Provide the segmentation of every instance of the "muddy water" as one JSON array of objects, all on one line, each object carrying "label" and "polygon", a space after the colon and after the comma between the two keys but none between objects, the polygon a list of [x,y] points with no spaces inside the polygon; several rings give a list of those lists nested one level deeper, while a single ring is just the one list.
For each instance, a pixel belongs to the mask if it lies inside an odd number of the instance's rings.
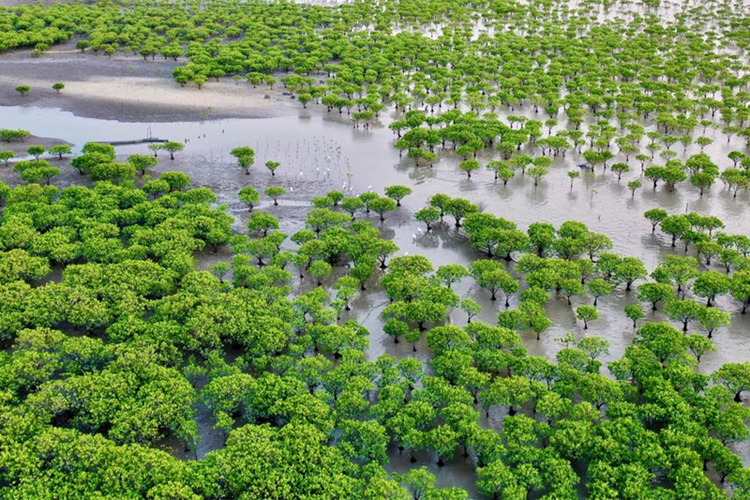
[{"label": "muddy water", "polygon": [[[454,262],[465,264],[483,256],[470,247],[463,236],[447,224],[428,234],[413,220],[412,213],[425,205],[431,195],[440,192],[468,198],[488,212],[514,220],[523,230],[532,222],[545,221],[558,225],[567,220],[579,220],[611,238],[616,252],[641,258],[650,270],[672,250],[663,235],[650,235],[650,224],[643,219],[642,212],[658,206],[676,214],[689,210],[720,217],[730,232],[750,234],[749,193],[741,192],[735,200],[718,183],[703,197],[685,182],[670,193],[661,186],[654,191],[647,183],[632,198],[625,184],[641,175],[639,166],[631,159],[631,170],[620,182],[609,172],[585,173],[571,185],[566,173],[582,161],[575,154],[557,158],[549,174],[535,188],[531,179],[518,174],[507,186],[494,182],[490,173],[476,172],[470,181],[456,166],[461,159],[446,151],[433,167],[418,167],[391,146],[395,136],[385,127],[392,117],[382,117],[382,123],[367,130],[355,129],[346,122],[346,115],[299,109],[298,114],[265,119],[162,123],[125,123],[84,118],[54,109],[0,107],[0,128],[24,128],[39,136],[60,138],[80,148],[85,141],[139,139],[151,136],[185,143],[185,149],[172,161],[161,152],[157,172],[180,170],[190,174],[195,184],[210,187],[237,219],[236,230],[242,230],[248,213],[236,197],[240,188],[250,184],[261,190],[270,185],[283,185],[289,191],[276,208],[268,203],[262,207],[281,218],[282,230],[290,234],[303,226],[309,198],[337,188],[353,195],[370,189],[380,192],[388,185],[407,184],[414,190],[397,213],[388,214],[382,227],[384,236],[394,240],[404,252],[425,254],[436,266]],[[381,310],[389,303],[383,292],[373,286],[356,300],[349,315],[361,321],[371,332],[369,355],[373,359],[384,352],[399,358],[413,354],[427,363],[430,357],[424,342],[418,343],[416,354],[406,342],[397,343],[382,333]],[[618,359],[634,338],[632,324],[622,312],[625,306],[636,301],[634,293],[618,289],[610,296],[599,300],[600,318],[591,322],[586,335],[599,335],[611,342],[610,351],[602,360]],[[718,301],[719,307],[734,312],[732,326],[715,331],[716,352],[705,355],[698,369],[709,374],[725,362],[747,360],[750,353],[750,315],[739,315],[737,305],[726,296]],[[538,342],[532,332],[522,334],[529,353],[553,358],[562,346],[556,341],[567,332],[584,335],[574,316],[574,308],[590,299],[574,298],[571,307],[563,297],[553,297],[546,309],[554,324]],[[474,494],[474,476],[471,464],[460,456],[438,472],[439,486],[462,486]],[[484,308],[478,319],[493,324],[504,302],[489,300],[489,294],[467,279],[453,287],[460,297],[472,297]],[[711,130],[706,134],[716,141],[705,150],[723,169],[732,165],[725,155],[733,149],[744,150],[744,145],[735,139],[728,144],[725,136]],[[210,418],[201,412],[199,456],[222,445],[221,435],[211,430]],[[233,147],[251,145],[256,151],[256,162],[250,175],[244,175],[228,153]],[[410,468],[409,456],[399,456],[396,449],[392,455],[391,469],[401,471]],[[58,185],[80,182],[78,175],[63,167]],[[120,155],[149,152],[143,144],[116,148]],[[231,256],[221,253],[202,257],[201,268]],[[274,178],[263,166],[268,159],[282,162]],[[463,311],[453,311],[449,320],[458,326],[466,323]],[[418,463],[435,468],[434,457],[417,455]],[[750,462],[750,447],[737,447],[747,466]],[[15,177],[10,169],[0,168],[0,177],[7,182]],[[546,118],[527,109],[512,112],[538,119]],[[303,291],[311,286],[309,278],[296,285]],[[690,146],[686,155],[698,153],[698,146]],[[646,319],[663,319],[658,312]],[[480,159],[484,164],[491,157],[486,153]],[[680,159],[686,157],[679,146]]]},{"label": "muddy water", "polygon": [[[58,137],[80,147],[85,141],[136,139],[152,136],[186,143],[185,149],[173,162],[163,157],[159,170],[179,169],[189,173],[197,184],[213,187],[222,202],[237,204],[236,192],[248,183],[262,187],[270,183],[282,184],[292,189],[286,200],[304,200],[303,193],[320,194],[322,189],[332,187],[356,194],[369,188],[379,191],[391,184],[408,184],[414,189],[414,194],[404,200],[404,208],[412,211],[421,207],[431,195],[439,192],[469,198],[487,211],[515,221],[523,228],[536,221],[546,221],[557,225],[571,219],[583,221],[593,230],[605,233],[612,239],[616,252],[641,258],[652,268],[669,249],[662,236],[650,236],[649,225],[642,217],[644,211],[658,206],[675,213],[691,210],[720,217],[729,231],[750,233],[750,221],[746,217],[750,193],[742,192],[733,200],[718,182],[705,197],[700,197],[697,190],[683,182],[672,194],[660,186],[655,192],[646,184],[632,199],[625,184],[641,175],[637,163],[631,159],[632,170],[619,183],[610,172],[585,173],[571,185],[565,173],[582,161],[570,153],[567,158],[558,157],[549,174],[535,188],[531,179],[519,174],[505,186],[493,181],[490,172],[475,172],[470,180],[455,167],[460,159],[447,151],[433,167],[415,167],[413,161],[402,156],[391,146],[394,136],[385,126],[391,119],[384,117],[381,125],[366,130],[354,129],[346,123],[346,114],[300,110],[298,115],[264,119],[160,123],[131,123],[83,118],[53,109],[6,107],[0,109],[0,127],[29,129],[37,136]],[[707,132],[716,141],[705,150],[723,169],[731,165],[725,154],[735,149],[744,149],[744,145],[735,138],[730,145],[719,132]],[[253,175],[245,176],[233,164],[229,151],[240,144],[255,147],[257,155]],[[282,165],[274,179],[269,176],[262,165],[268,160],[280,161]],[[147,153],[146,145],[117,147],[121,154]],[[517,109],[514,113],[544,119],[542,115]],[[690,146],[686,154],[698,153],[698,146]],[[486,153],[479,158],[485,161],[490,158]]]}]

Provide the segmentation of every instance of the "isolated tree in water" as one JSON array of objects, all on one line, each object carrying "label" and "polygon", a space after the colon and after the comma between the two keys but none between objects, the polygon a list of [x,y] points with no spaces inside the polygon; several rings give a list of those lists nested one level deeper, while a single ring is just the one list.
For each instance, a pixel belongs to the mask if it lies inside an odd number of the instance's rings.
[{"label": "isolated tree in water", "polygon": [[440,211],[436,208],[429,206],[420,210],[415,213],[415,219],[426,224],[427,232],[431,231],[433,224],[437,223],[440,219]]},{"label": "isolated tree in water", "polygon": [[266,168],[271,172],[272,176],[275,176],[275,170],[281,165],[280,162],[274,161],[270,161],[270,160],[265,163]]},{"label": "isolated tree in water", "polygon": [[250,167],[254,164],[255,155],[255,151],[250,147],[245,146],[243,147],[238,147],[231,150],[230,154],[236,158],[239,166],[243,169],[246,175],[249,175],[249,171]]},{"label": "isolated tree in water", "polygon": [[285,188],[280,186],[272,186],[265,189],[264,193],[268,196],[273,199],[274,205],[278,206],[278,198],[284,195],[286,192]]},{"label": "isolated tree in water", "polygon": [[412,193],[412,189],[406,186],[400,185],[393,185],[385,188],[385,193],[387,197],[392,199],[396,201],[396,206],[401,206],[401,200]]},{"label": "isolated tree in water", "polygon": [[251,212],[255,205],[257,205],[260,199],[259,193],[251,186],[246,186],[240,190],[239,195],[240,200],[248,206],[248,210]]},{"label": "isolated tree in water", "polygon": [[184,144],[177,142],[169,141],[161,145],[163,150],[170,152],[170,159],[174,161],[174,153],[184,150]]}]

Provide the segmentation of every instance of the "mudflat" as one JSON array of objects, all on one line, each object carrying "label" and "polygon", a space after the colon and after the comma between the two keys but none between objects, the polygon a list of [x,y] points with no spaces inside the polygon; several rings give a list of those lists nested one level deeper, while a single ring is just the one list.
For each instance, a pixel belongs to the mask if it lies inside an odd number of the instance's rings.
[{"label": "mudflat", "polygon": [[[298,105],[291,96],[285,95],[283,87],[280,83],[271,88],[266,85],[254,86],[244,81],[235,81],[225,78],[218,82],[214,81],[200,89],[193,85],[182,88],[172,77],[172,72],[180,63],[158,56],[154,59],[144,60],[141,56],[118,53],[112,57],[76,50],[74,39],[64,44],[57,45],[40,57],[32,57],[30,50],[15,50],[0,54],[0,63],[4,69],[0,74],[0,106],[27,106],[59,108],[81,116],[130,122],[191,121],[222,118],[265,118],[297,112]],[[19,85],[29,85],[33,90],[22,97],[14,88]],[[59,93],[51,88],[55,82],[65,83],[65,89]]]}]

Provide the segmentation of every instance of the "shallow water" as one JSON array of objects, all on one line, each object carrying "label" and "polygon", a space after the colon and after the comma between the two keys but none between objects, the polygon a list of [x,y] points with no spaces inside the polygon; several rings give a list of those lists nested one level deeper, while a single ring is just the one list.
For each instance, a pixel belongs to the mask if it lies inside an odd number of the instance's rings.
[{"label": "shallow water", "polygon": [[[35,135],[63,139],[79,147],[86,141],[138,139],[149,137],[185,142],[185,149],[173,162],[163,157],[157,170],[180,169],[191,175],[195,183],[213,188],[222,202],[237,202],[236,193],[245,184],[263,185],[272,182],[294,188],[286,199],[301,199],[299,189],[317,194],[328,187],[356,193],[371,189],[381,192],[386,185],[409,184],[415,192],[402,202],[409,211],[420,209],[431,195],[439,192],[469,198],[488,212],[513,220],[523,229],[533,222],[546,221],[558,225],[567,220],[581,220],[593,230],[607,234],[612,240],[616,252],[641,258],[651,268],[670,250],[661,235],[650,236],[650,226],[641,215],[650,208],[660,207],[672,212],[696,211],[706,215],[716,215],[724,221],[729,232],[750,233],[750,221],[746,216],[750,194],[745,191],[732,200],[717,182],[703,198],[689,183],[682,183],[670,194],[661,184],[655,192],[646,184],[632,199],[625,184],[641,175],[637,163],[631,159],[631,170],[620,182],[609,172],[585,173],[571,186],[566,172],[582,162],[575,154],[557,158],[549,174],[535,187],[531,179],[519,174],[505,186],[493,180],[490,172],[476,171],[470,180],[456,168],[460,158],[446,150],[432,167],[414,167],[414,161],[401,156],[392,145],[395,136],[385,126],[391,119],[383,116],[380,125],[367,130],[351,128],[345,115],[300,109],[298,115],[259,119],[236,119],[194,122],[132,123],[85,118],[55,109],[4,106],[0,111],[0,127],[30,129]],[[735,137],[728,146],[722,133],[714,132],[715,142],[705,150],[723,169],[732,165],[725,155],[735,149],[744,149],[744,145]],[[244,176],[236,166],[228,151],[239,145],[251,145],[256,151],[256,161],[251,176]],[[147,146],[143,144],[117,147],[120,154],[148,153]],[[267,160],[280,161],[282,165],[274,179],[262,167]],[[687,155],[699,152],[698,146],[688,147]],[[484,165],[490,158],[486,153],[479,156]]]},{"label": "shallow water", "polygon": [[[654,192],[647,184],[632,199],[625,183],[640,176],[640,168],[631,160],[632,169],[620,182],[609,172],[585,173],[571,185],[566,173],[582,161],[575,155],[557,158],[550,172],[536,188],[530,178],[518,175],[505,186],[492,180],[492,173],[476,172],[470,181],[456,166],[461,159],[446,151],[433,167],[415,167],[412,159],[402,158],[392,144],[395,135],[385,126],[391,117],[382,117],[382,123],[367,130],[354,129],[340,113],[300,109],[296,115],[271,118],[162,123],[129,123],[85,118],[55,109],[0,107],[0,128],[24,128],[39,136],[58,138],[72,143],[77,151],[86,141],[139,139],[152,136],[186,143],[185,149],[172,161],[162,153],[156,171],[179,170],[189,173],[195,184],[210,187],[238,220],[235,228],[241,231],[249,215],[236,196],[240,188],[250,183],[259,189],[275,184],[285,186],[288,192],[276,208],[267,202],[262,208],[280,217],[283,230],[289,234],[303,227],[309,199],[335,188],[354,194],[395,184],[408,184],[414,191],[399,211],[387,215],[383,235],[394,240],[404,253],[422,253],[437,266],[448,263],[466,264],[481,257],[449,223],[428,234],[411,217],[433,194],[441,192],[470,199],[486,211],[513,220],[524,230],[531,222],[546,221],[557,226],[567,220],[579,220],[612,238],[615,252],[640,258],[651,271],[663,256],[673,252],[664,236],[650,234],[650,224],[641,217],[644,211],[657,206],[678,214],[687,210],[718,216],[726,223],[728,232],[750,234],[749,192],[741,192],[735,200],[717,183],[703,198],[686,182],[670,193],[661,186]],[[619,358],[634,338],[632,324],[622,313],[624,306],[636,301],[635,293],[619,289],[599,301],[600,319],[591,322],[586,335],[599,335],[612,343],[603,362]],[[707,354],[700,363],[699,370],[709,374],[725,362],[746,361],[750,352],[750,315],[738,315],[738,305],[725,296],[717,302],[721,308],[735,312],[731,326],[715,331],[716,352]],[[382,333],[380,313],[388,302],[383,291],[374,286],[355,301],[348,317],[355,317],[371,331],[369,358],[385,353],[398,357],[413,355],[411,344],[397,343]],[[574,298],[571,307],[563,297],[553,297],[546,310],[554,324],[538,342],[532,332],[522,334],[529,353],[553,358],[562,346],[556,340],[568,332],[583,335],[583,327],[575,321],[574,308],[590,299]],[[478,319],[494,325],[504,301],[489,301],[489,294],[467,279],[453,287],[460,297],[471,297],[484,307]],[[439,486],[459,485],[475,495],[473,467],[460,456],[438,472]],[[745,148],[736,138],[728,145],[725,137],[714,131],[714,143],[705,150],[723,169],[732,165],[725,155],[732,150]],[[244,175],[228,153],[233,147],[251,145],[256,151],[256,162],[250,175]],[[211,429],[210,417],[200,412],[201,442],[199,456],[222,444],[221,436]],[[405,471],[411,464],[395,451],[392,456],[391,470]],[[201,256],[202,269],[231,255],[223,252]],[[117,147],[118,154],[148,153],[146,144]],[[79,175],[64,168],[59,185],[81,182]],[[282,163],[274,178],[263,166],[268,159]],[[453,311],[449,321],[462,326],[466,320],[463,311]],[[414,354],[426,363],[430,356],[422,341]],[[435,469],[434,458],[418,455],[419,463]],[[738,446],[746,465],[750,464],[750,447]],[[0,177],[7,182],[17,175],[0,167]],[[300,286],[303,291],[312,285],[308,278]],[[698,153],[698,146],[689,147],[687,155]],[[524,110],[527,116],[534,117],[533,110]],[[659,313],[646,319],[662,319]],[[490,158],[480,155],[483,165]]]}]

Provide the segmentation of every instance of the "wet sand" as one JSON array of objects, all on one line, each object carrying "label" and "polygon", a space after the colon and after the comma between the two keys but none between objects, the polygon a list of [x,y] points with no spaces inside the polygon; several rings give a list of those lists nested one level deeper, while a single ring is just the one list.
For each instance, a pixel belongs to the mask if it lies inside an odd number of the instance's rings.
[{"label": "wet sand", "polygon": [[[195,121],[224,118],[266,118],[294,113],[299,105],[291,96],[285,94],[283,86],[279,81],[271,90],[266,84],[255,87],[244,81],[236,82],[227,77],[210,81],[199,90],[193,83],[182,88],[172,77],[173,69],[186,63],[182,58],[177,61],[166,60],[161,56],[146,60],[137,55],[118,53],[111,57],[77,50],[74,39],[66,43],[54,46],[41,57],[31,57],[31,50],[23,49],[0,53],[0,106],[53,107],[69,111],[79,116],[133,122]],[[23,97],[14,90],[18,85],[31,85],[32,91]],[[62,82],[66,87],[59,93],[52,89],[52,84]]]}]

